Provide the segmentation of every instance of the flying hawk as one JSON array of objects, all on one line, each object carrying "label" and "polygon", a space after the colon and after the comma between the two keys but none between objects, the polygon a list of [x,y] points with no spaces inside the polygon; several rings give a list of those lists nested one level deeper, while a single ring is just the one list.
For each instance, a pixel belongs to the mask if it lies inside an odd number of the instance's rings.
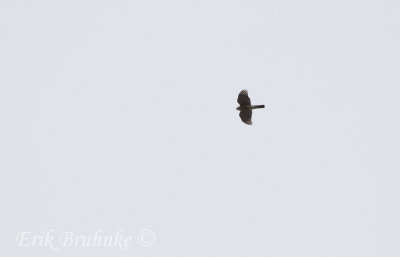
[{"label": "flying hawk", "polygon": [[240,106],[235,109],[240,111],[239,115],[242,121],[247,124],[250,125],[252,125],[252,119],[251,121],[252,115],[252,109],[262,108],[266,108],[265,107],[264,105],[251,105],[251,101],[248,95],[248,91],[247,90],[243,90],[239,93],[237,101],[238,102]]}]

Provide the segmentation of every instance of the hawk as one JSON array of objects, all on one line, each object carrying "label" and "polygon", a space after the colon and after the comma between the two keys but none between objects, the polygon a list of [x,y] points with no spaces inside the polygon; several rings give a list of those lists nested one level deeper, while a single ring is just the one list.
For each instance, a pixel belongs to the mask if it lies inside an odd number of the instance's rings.
[{"label": "hawk", "polygon": [[248,95],[248,91],[247,90],[243,90],[239,93],[237,101],[238,102],[240,106],[235,109],[240,111],[239,115],[241,119],[244,123],[248,125],[252,125],[252,119],[251,121],[252,115],[252,109],[262,108],[266,108],[265,107],[264,105],[251,105],[251,101]]}]

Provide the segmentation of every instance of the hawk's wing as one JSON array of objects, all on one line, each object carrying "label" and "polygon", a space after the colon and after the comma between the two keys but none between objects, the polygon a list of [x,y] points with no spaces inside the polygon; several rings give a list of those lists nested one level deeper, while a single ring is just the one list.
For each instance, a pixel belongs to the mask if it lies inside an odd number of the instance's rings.
[{"label": "hawk's wing", "polygon": [[247,124],[250,125],[252,125],[252,120],[251,122],[252,114],[252,110],[250,109],[248,110],[244,110],[240,111],[239,115],[242,121]]},{"label": "hawk's wing", "polygon": [[244,105],[251,105],[251,101],[248,95],[248,91],[247,90],[243,90],[239,93],[237,101],[241,106]]}]

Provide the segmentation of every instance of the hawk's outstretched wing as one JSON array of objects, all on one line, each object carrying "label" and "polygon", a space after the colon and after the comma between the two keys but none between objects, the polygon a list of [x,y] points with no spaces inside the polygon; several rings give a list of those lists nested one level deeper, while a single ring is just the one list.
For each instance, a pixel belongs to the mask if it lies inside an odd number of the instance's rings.
[{"label": "hawk's outstretched wing", "polygon": [[247,124],[250,125],[252,125],[252,120],[251,122],[252,114],[252,110],[250,109],[248,110],[244,110],[240,111],[239,115],[242,121]]},{"label": "hawk's outstretched wing", "polygon": [[251,101],[248,95],[248,91],[246,90],[242,90],[239,94],[237,101],[241,106],[244,105],[251,105]]}]

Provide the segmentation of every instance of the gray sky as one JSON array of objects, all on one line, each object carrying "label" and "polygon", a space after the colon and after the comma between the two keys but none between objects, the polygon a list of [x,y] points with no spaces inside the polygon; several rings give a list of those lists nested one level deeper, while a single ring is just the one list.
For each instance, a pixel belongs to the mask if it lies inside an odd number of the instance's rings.
[{"label": "gray sky", "polygon": [[[400,3],[396,1],[207,1],[96,1],[92,0],[52,1],[1,0],[0,6],[0,129],[1,252],[8,256],[95,256],[178,257],[307,256],[338,257],[399,256],[399,170]],[[88,235],[101,228],[108,235],[122,229],[135,236],[141,229],[151,229],[156,236],[155,245],[145,248],[134,243],[126,253],[117,248],[71,247],[53,251],[47,247],[17,247],[16,235],[23,230],[38,234],[51,229],[58,235],[66,231]],[[237,95],[241,89],[248,89],[253,104],[265,104],[267,108],[253,112],[253,127],[242,123],[235,108]]]}]

